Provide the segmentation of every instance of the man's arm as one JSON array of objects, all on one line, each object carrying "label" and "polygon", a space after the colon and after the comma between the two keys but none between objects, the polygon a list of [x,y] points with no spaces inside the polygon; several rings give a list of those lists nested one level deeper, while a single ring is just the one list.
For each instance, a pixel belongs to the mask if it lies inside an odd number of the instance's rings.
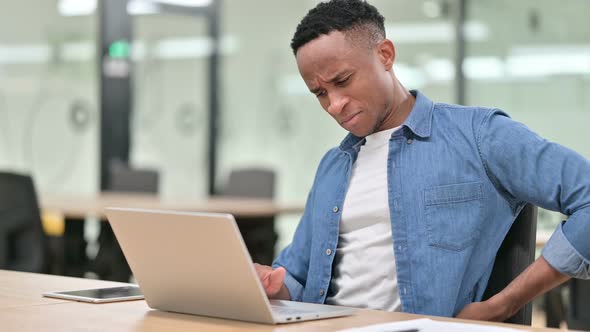
[{"label": "man's arm", "polygon": [[570,277],[561,273],[555,269],[541,256],[506,287],[500,292],[486,301],[473,303],[465,307],[457,316],[459,318],[492,321],[504,321],[512,316],[526,304],[531,301],[536,297],[561,284],[570,279]]},{"label": "man's arm", "polygon": [[571,277],[586,279],[590,279],[590,244],[587,240],[590,235],[590,180],[587,175],[590,171],[590,163],[586,158],[571,150],[542,138],[523,125],[508,118],[502,112],[495,110],[490,113],[481,124],[477,137],[480,154],[488,176],[497,188],[514,207],[527,201],[549,210],[558,211],[569,217],[567,221],[559,225],[543,250],[542,257],[537,260],[502,291],[486,301],[469,305],[459,312],[459,317],[479,319],[502,320],[510,317],[535,297],[566,281]]}]

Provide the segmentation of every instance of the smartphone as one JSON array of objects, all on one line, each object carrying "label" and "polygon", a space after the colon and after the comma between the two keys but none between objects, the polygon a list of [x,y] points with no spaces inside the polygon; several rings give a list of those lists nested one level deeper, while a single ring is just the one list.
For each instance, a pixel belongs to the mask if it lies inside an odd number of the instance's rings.
[{"label": "smartphone", "polygon": [[103,303],[145,299],[138,286],[122,286],[119,287],[91,289],[67,291],[51,292],[44,293],[43,296],[48,297],[70,300],[94,303]]}]

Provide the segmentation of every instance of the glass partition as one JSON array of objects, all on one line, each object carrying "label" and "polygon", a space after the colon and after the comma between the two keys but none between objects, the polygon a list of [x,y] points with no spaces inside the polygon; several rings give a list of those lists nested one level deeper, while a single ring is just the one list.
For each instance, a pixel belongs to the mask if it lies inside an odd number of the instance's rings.
[{"label": "glass partition", "polygon": [[130,162],[133,167],[157,169],[160,175],[159,193],[166,198],[188,198],[201,199],[207,197],[208,101],[208,57],[212,50],[213,43],[208,37],[206,16],[158,14],[133,16],[133,103],[130,155]]},{"label": "glass partition", "polygon": [[[467,78],[466,95],[468,104],[498,107],[504,110],[515,119],[524,123],[544,137],[567,146],[590,158],[590,146],[585,138],[586,126],[590,121],[590,95],[586,92],[590,89],[590,22],[586,17],[590,9],[590,2],[583,0],[569,0],[565,2],[544,0],[510,1],[505,0],[490,2],[473,0],[468,2],[468,18],[483,23],[489,32],[487,39],[479,42],[467,42],[467,52],[463,69]],[[539,232],[551,232],[564,217],[559,213],[541,210],[539,214]]]},{"label": "glass partition", "polygon": [[53,1],[42,1],[25,0],[1,2],[0,10],[2,14],[0,34],[0,169],[28,173],[33,175],[38,191],[56,193],[92,193],[98,189],[98,138],[99,118],[98,114],[95,45],[97,29],[95,15],[72,16]]}]

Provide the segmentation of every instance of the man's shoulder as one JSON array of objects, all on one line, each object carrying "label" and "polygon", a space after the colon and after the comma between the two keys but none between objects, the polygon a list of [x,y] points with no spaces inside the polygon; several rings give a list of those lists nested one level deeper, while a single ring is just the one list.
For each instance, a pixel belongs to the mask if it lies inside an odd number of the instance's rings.
[{"label": "man's shoulder", "polygon": [[316,171],[316,175],[325,173],[330,172],[334,170],[334,168],[338,168],[342,166],[342,164],[348,162],[347,156],[345,151],[343,150],[341,146],[337,146],[330,149],[325,153],[321,159]]},{"label": "man's shoulder", "polygon": [[434,105],[434,112],[448,112],[458,116],[464,116],[470,114],[488,114],[495,111],[500,110],[497,108],[482,106],[469,106],[453,104],[436,102]]},{"label": "man's shoulder", "polygon": [[434,103],[433,112],[433,117],[435,118],[435,122],[443,122],[448,119],[449,123],[462,124],[466,121],[475,124],[480,124],[493,115],[510,116],[501,109],[497,108],[482,106],[468,106],[444,103]]}]

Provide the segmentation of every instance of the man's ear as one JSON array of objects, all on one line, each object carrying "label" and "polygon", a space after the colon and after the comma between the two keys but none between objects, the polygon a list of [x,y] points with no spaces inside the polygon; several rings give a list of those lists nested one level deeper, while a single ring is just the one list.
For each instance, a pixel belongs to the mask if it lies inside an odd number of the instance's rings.
[{"label": "man's ear", "polygon": [[384,39],[377,44],[376,48],[380,62],[384,65],[385,70],[389,71],[392,67],[395,59],[395,47],[393,43],[388,39]]}]

